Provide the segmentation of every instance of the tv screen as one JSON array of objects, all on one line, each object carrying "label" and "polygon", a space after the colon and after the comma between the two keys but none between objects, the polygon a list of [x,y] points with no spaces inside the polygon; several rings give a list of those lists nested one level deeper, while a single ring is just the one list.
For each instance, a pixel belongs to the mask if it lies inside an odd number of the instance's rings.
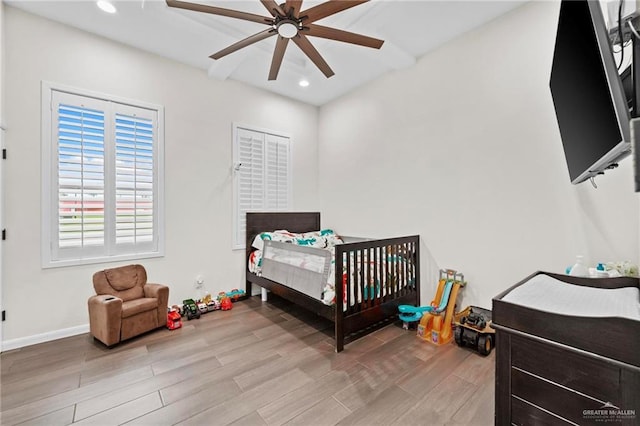
[{"label": "tv screen", "polygon": [[613,55],[603,15],[598,1],[582,1],[564,0],[561,4],[551,74],[550,87],[571,182],[577,184],[599,174],[612,167],[630,153],[630,115],[623,85]]}]

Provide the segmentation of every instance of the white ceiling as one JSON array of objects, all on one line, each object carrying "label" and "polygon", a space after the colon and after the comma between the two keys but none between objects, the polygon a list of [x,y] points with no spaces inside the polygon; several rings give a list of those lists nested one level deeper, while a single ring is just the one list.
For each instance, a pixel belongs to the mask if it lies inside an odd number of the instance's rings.
[{"label": "white ceiling", "polygon": [[[207,71],[211,78],[236,80],[314,105],[321,105],[365,83],[392,71],[410,66],[421,56],[463,33],[478,27],[524,3],[526,0],[512,1],[502,0],[494,1],[374,0],[318,21],[322,25],[358,33],[385,40],[383,47],[379,50],[318,38],[309,38],[335,73],[334,77],[327,79],[292,42],[288,46],[277,81],[268,81],[267,77],[275,44],[274,36],[215,61],[208,56],[267,27],[261,24],[168,7],[164,0],[112,0],[118,11],[112,15],[102,12],[92,0],[43,0],[4,0],[7,4],[41,16],[145,50]],[[269,16],[268,12],[258,0],[198,0],[198,3]],[[302,10],[321,2],[317,0],[308,0],[303,3]],[[299,87],[298,82],[303,78],[311,82],[307,88]]]}]

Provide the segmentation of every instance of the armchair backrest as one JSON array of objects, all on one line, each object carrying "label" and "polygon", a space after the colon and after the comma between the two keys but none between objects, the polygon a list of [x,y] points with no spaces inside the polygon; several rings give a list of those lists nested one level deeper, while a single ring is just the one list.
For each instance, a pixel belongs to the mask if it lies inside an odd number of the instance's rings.
[{"label": "armchair backrest", "polygon": [[127,301],[144,297],[144,290],[143,288],[147,281],[147,276],[146,271],[141,264],[130,265],[98,271],[93,276],[93,285],[97,295],[113,295]]}]

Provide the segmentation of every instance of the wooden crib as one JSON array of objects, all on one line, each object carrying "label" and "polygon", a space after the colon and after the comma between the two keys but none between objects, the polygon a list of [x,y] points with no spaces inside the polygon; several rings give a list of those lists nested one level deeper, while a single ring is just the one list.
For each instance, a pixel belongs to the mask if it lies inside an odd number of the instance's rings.
[{"label": "wooden crib", "polygon": [[[295,288],[299,283],[291,283],[287,285],[253,273],[246,269],[246,291],[250,296],[252,283],[335,323],[335,344],[336,352],[342,351],[346,343],[392,322],[397,319],[397,307],[401,304],[417,305],[419,301],[420,273],[419,236],[416,235],[385,239],[361,239],[356,242],[335,245],[335,294],[343,297],[336,296],[333,305],[324,304],[320,297],[315,297]],[[247,213],[246,222],[246,260],[253,250],[252,243],[256,235],[266,231],[285,230],[296,233],[302,233],[321,230],[320,212],[268,212],[266,213]]]}]

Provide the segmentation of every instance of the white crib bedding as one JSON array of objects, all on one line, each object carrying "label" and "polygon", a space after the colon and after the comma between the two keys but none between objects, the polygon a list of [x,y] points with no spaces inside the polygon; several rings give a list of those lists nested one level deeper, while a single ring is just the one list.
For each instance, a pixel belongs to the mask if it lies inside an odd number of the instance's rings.
[{"label": "white crib bedding", "polygon": [[[252,246],[257,249],[250,254],[248,261],[248,271],[288,286],[323,302],[328,305],[335,305],[335,245],[344,243],[342,239],[331,230],[324,230],[300,234],[291,233],[285,230],[271,232],[263,232],[256,237]],[[386,294],[387,288],[373,281],[373,277],[385,273],[379,258],[375,263],[372,259],[361,259],[359,255],[351,254],[349,259],[352,278],[347,280],[346,269],[343,275],[343,283],[352,282],[349,292],[352,303],[374,298]],[[359,291],[354,288],[355,283],[359,283],[362,265],[367,269],[366,275],[371,282],[363,284],[363,290]],[[388,256],[395,262],[406,262],[399,256]],[[343,295],[344,307],[346,311],[346,287]],[[362,241],[367,239],[348,237],[346,239]],[[346,256],[343,262],[347,261]]]},{"label": "white crib bedding", "polygon": [[515,288],[502,298],[503,301],[524,306],[533,309],[565,315],[584,317],[622,317],[640,321],[640,290],[636,287],[627,287],[615,289],[607,289],[575,285],[564,282],[545,274],[538,274],[525,283]]},{"label": "white crib bedding", "polygon": [[[252,245],[256,250],[252,251],[248,260],[248,271],[261,276],[265,241],[270,241],[288,243],[299,246],[325,249],[335,253],[334,245],[343,243],[343,239],[330,229],[325,229],[317,231],[304,233],[293,233],[286,230],[279,230],[271,232],[263,232],[255,236]],[[288,264],[307,268],[320,274],[323,271],[322,260],[311,252],[306,253],[301,251],[293,252],[279,248],[275,245],[271,245],[269,257]]]}]

